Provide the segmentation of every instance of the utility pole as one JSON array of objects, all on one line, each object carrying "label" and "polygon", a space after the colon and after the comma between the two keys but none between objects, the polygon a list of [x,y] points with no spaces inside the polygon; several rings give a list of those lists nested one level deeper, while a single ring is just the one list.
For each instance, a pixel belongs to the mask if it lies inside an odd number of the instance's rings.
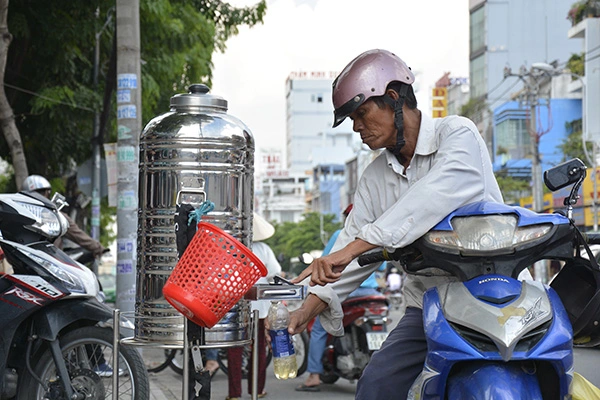
[{"label": "utility pole", "polygon": [[141,130],[141,77],[139,11],[139,0],[117,0],[116,7],[117,49],[117,120],[118,126],[117,159],[118,176],[117,191],[118,200],[117,205],[117,292],[116,307],[124,312],[134,312],[135,297],[137,246],[139,138]]},{"label": "utility pole", "polygon": [[582,90],[582,146],[588,164],[592,166],[593,171],[592,175],[593,181],[593,202],[592,206],[593,216],[593,231],[597,233],[599,224],[598,217],[598,195],[597,174],[598,170],[597,159],[597,140],[591,140],[593,146],[592,157],[588,154],[587,147],[588,140],[590,135],[588,129],[588,113],[585,111],[588,110],[588,92],[585,77],[579,75],[568,70],[564,70],[558,69],[554,66],[544,62],[532,63],[532,70],[542,71],[551,77],[561,75],[569,75],[580,82]]},{"label": "utility pole", "polygon": [[[536,81],[533,85],[534,78],[530,74],[530,81],[526,84],[527,92],[527,96],[530,108],[530,117],[529,132],[532,150],[532,172],[533,210],[539,212],[543,212],[543,197],[542,174],[539,150],[539,140],[540,136],[537,130],[537,122],[538,90],[539,88]],[[534,264],[534,271],[537,279],[543,283],[547,283],[547,266],[545,260],[540,260]]]},{"label": "utility pole", "polygon": [[[91,226],[91,237],[96,240],[100,240],[101,190],[101,156],[100,119],[100,111],[96,110],[94,114],[93,135],[92,145],[93,147],[92,170],[92,193]],[[99,31],[95,33],[95,49],[93,71],[93,86],[96,90],[98,86],[98,80],[100,57],[100,39],[103,32],[111,21],[113,9],[112,8],[108,11],[105,23]],[[100,18],[100,8],[96,8],[96,19]],[[99,271],[93,271],[96,273]]]},{"label": "utility pole", "polygon": [[[92,171],[92,192],[91,225],[91,237],[98,241],[100,237],[100,197],[101,169],[100,138],[99,129],[100,123],[100,113],[97,109],[94,113],[93,136],[92,144],[93,148]],[[95,33],[95,47],[93,73],[93,87],[96,91],[98,84],[98,74],[100,58],[100,39],[101,31]],[[96,19],[98,19],[100,14],[99,6],[96,10]],[[93,271],[96,273],[99,271]]]},{"label": "utility pole", "polygon": [[539,136],[537,130],[536,118],[538,97],[537,88],[534,89],[530,99],[530,117],[529,132],[531,140],[532,154],[532,180],[533,202],[533,210],[537,212],[543,212],[543,196],[542,175],[541,162],[539,152]]},{"label": "utility pole", "polygon": [[[517,74],[513,74],[510,68],[505,68],[504,76],[517,76],[524,84],[524,93],[522,102],[530,111],[528,132],[530,136],[531,150],[531,159],[532,165],[531,170],[533,209],[536,212],[543,212],[543,192],[541,163],[539,151],[539,142],[541,134],[538,132],[537,121],[537,111],[539,96],[539,83],[537,79],[540,75],[535,73],[533,67],[529,72],[523,65]],[[534,263],[534,268],[535,278],[543,283],[547,283],[547,267],[546,260],[542,260]]]},{"label": "utility pole", "polygon": [[533,211],[539,212],[543,212],[543,191],[542,180],[541,161],[539,151],[539,140],[541,135],[538,132],[537,121],[537,109],[539,97],[539,84],[534,70],[528,71],[523,65],[517,74],[512,73],[511,68],[505,68],[503,77],[516,76],[524,83],[524,88],[525,92],[522,96],[521,103],[529,107],[530,114],[528,132],[530,137],[531,149],[531,161],[532,163],[531,172]]}]

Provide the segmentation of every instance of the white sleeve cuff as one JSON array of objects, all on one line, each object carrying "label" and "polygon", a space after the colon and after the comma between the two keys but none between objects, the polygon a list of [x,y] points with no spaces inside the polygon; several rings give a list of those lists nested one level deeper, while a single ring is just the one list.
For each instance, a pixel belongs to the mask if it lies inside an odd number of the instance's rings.
[{"label": "white sleeve cuff", "polygon": [[343,312],[340,300],[334,290],[328,285],[326,286],[317,286],[309,287],[308,292],[318,296],[320,299],[328,304],[328,308],[321,312],[320,317],[321,324],[328,333],[334,336],[343,336],[344,332],[343,321]]}]

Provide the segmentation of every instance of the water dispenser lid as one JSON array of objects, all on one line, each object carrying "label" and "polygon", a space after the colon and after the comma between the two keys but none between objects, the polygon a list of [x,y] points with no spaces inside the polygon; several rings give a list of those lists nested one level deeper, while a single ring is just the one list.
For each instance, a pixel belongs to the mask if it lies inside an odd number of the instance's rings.
[{"label": "water dispenser lid", "polygon": [[170,107],[178,111],[184,111],[188,108],[203,107],[209,107],[218,109],[226,112],[228,103],[224,98],[210,94],[208,94],[209,90],[210,90],[208,86],[203,84],[191,84],[188,89],[188,93],[182,94],[178,94],[172,97],[170,101]]}]

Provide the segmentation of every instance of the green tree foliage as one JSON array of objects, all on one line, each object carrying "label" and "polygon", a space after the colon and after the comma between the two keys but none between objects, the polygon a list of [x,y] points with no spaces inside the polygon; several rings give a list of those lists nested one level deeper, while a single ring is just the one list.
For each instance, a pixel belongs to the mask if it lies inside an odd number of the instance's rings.
[{"label": "green tree foliage", "polygon": [[[100,241],[104,247],[107,247],[116,240],[117,237],[116,232],[112,228],[116,222],[116,214],[117,212],[116,207],[109,207],[107,197],[102,199],[101,205],[100,226],[103,227],[100,231]],[[87,231],[91,230],[91,221],[89,226]]]},{"label": "green tree foliage", "polygon": [[464,116],[474,121],[480,120],[482,115],[487,108],[486,102],[479,99],[474,99],[472,98],[465,104],[461,107],[460,114],[462,116]]},{"label": "green tree foliage", "polygon": [[[322,250],[324,246],[321,236],[321,217],[319,213],[313,212],[304,214],[304,220],[297,223],[287,222],[280,224],[274,222],[275,233],[272,237],[265,241],[272,249],[279,260],[284,271],[290,271],[290,258],[297,257],[304,253],[314,250]],[[342,227],[342,223],[334,222],[334,214],[323,215],[323,228],[325,235],[324,240],[327,241],[334,232]]]},{"label": "green tree foliage", "polygon": [[[582,120],[578,119],[570,122],[565,123],[565,128],[568,133],[566,137],[558,147],[562,152],[564,156],[563,161],[574,158],[578,158],[587,163],[587,158],[584,151],[582,137]],[[587,141],[586,146],[588,153],[591,157],[593,153],[593,144]]]},{"label": "green tree foliage", "polygon": [[[585,53],[580,53],[578,54],[572,54],[567,63],[566,67],[573,73],[580,76],[585,76]],[[572,77],[573,80],[578,79],[577,77],[573,76]]]},{"label": "green tree foliage", "polygon": [[[9,29],[14,36],[8,55],[5,80],[8,99],[14,111],[16,121],[23,143],[30,173],[42,174],[51,178],[60,175],[72,161],[79,162],[91,155],[91,133],[94,109],[98,108],[100,97],[91,89],[94,46],[94,13],[98,4],[94,2],[78,1],[58,0],[49,2],[36,0],[25,0],[10,3],[8,19]],[[0,157],[11,161],[3,139],[0,143]]]},{"label": "green tree foliage", "polygon": [[[8,99],[14,111],[18,128],[23,141],[29,172],[44,175],[50,178],[67,174],[72,167],[91,157],[94,110],[105,110],[103,118],[107,140],[116,140],[116,104],[104,101],[104,97],[114,98],[115,76],[110,68],[115,62],[114,42],[115,34],[115,0],[21,0],[10,3],[8,19],[9,30],[14,37],[10,47],[7,61],[5,83]],[[218,0],[140,0],[140,34],[141,38],[143,125],[151,118],[168,110],[169,100],[174,93],[185,92],[188,85],[194,82],[210,83],[212,75],[212,55],[216,50],[223,51],[228,38],[236,34],[238,25],[252,26],[262,21],[266,8],[266,1],[262,0],[252,7],[238,9]],[[95,37],[100,32],[100,60],[97,89],[93,84]],[[7,144],[0,138],[0,157],[11,162]]]},{"label": "green tree foliage", "polygon": [[192,83],[202,82],[210,86],[212,75],[212,55],[215,50],[225,51],[227,38],[237,34],[239,25],[253,26],[261,22],[266,10],[266,1],[262,0],[253,7],[235,8],[224,2],[212,0],[141,0],[140,16],[143,68],[143,118],[144,124],[151,118],[168,110],[170,99],[175,93],[187,92],[187,87]]},{"label": "green tree foliage", "polygon": [[530,183],[526,180],[520,179],[516,179],[505,174],[497,174],[496,177],[499,186],[503,196],[504,202],[510,204],[518,203],[520,198],[531,195],[531,188]]},{"label": "green tree foliage", "polygon": [[[6,64],[5,88],[21,137],[30,174],[42,174],[52,181],[70,174],[73,168],[91,157],[94,113],[101,110],[101,141],[116,142],[116,105],[114,100],[116,84],[115,17],[115,0],[19,0],[10,3],[8,18],[9,30],[13,36]],[[142,69],[142,116],[144,125],[152,118],[168,110],[170,98],[176,93],[186,92],[190,83],[200,82],[210,84],[212,76],[212,54],[216,51],[225,51],[227,39],[238,33],[238,25],[252,26],[261,23],[266,11],[266,0],[261,0],[253,7],[235,8],[219,0],[140,0],[140,30]],[[102,207],[102,241],[106,246],[113,233],[105,229],[114,210]],[[98,84],[94,86],[95,43],[98,34],[99,40]],[[0,140],[0,158],[12,162],[7,143],[2,136]],[[0,190],[15,191],[17,185],[7,179],[0,181]]]}]

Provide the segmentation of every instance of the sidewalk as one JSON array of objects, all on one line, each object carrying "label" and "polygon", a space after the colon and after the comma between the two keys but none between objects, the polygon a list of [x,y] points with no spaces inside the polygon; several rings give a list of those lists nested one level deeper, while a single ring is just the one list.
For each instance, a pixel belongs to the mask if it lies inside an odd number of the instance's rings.
[{"label": "sidewalk", "polygon": [[[307,400],[325,399],[330,400],[349,400],[354,399],[356,383],[341,379],[333,385],[321,385],[321,391],[312,393],[304,392],[297,392],[293,389],[304,381],[306,374],[291,380],[277,380],[274,376],[272,362],[267,369],[266,390],[268,394],[265,400],[288,400],[292,399]],[[150,400],[175,400],[182,399],[183,391],[183,377],[171,369],[167,368],[159,373],[150,373]],[[211,383],[211,399],[218,400],[225,400],[228,394],[228,382],[227,377],[220,369],[213,377]],[[147,364],[157,366],[163,359],[164,350],[144,347],[141,351],[143,357]],[[243,380],[242,384],[243,400],[250,400],[251,396],[247,392],[247,380]]]}]

